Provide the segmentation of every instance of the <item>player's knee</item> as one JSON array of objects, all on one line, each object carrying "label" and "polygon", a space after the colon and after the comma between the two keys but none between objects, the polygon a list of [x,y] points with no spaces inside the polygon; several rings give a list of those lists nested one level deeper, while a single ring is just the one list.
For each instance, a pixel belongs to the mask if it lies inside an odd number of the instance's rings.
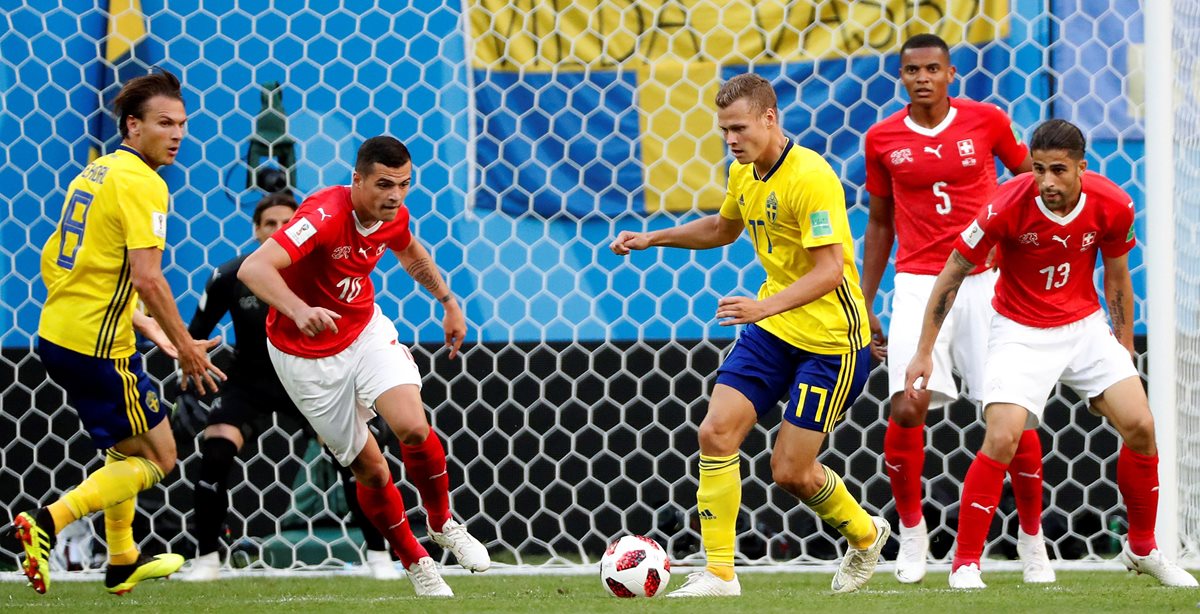
[{"label": "player's knee", "polygon": [[815,465],[811,467],[798,467],[796,464],[777,457],[772,457],[772,479],[779,487],[801,499],[808,499],[815,495],[823,486],[824,472],[819,470],[820,465]]},{"label": "player's knee", "polygon": [[158,467],[164,477],[170,474],[176,466],[176,460],[173,454],[169,457],[156,457],[148,459]]},{"label": "player's knee", "polygon": [[1156,453],[1154,420],[1149,410],[1147,410],[1125,424],[1123,436],[1124,442],[1129,448],[1141,454],[1152,454]]},{"label": "player's knee", "polygon": [[724,428],[714,421],[704,420],[698,430],[699,447],[702,454],[713,456],[726,456],[736,453],[740,446],[740,442],[736,441],[732,429]]},{"label": "player's knee", "polygon": [[1001,463],[1008,463],[1014,457],[1023,432],[1019,430],[1014,432],[1006,429],[996,429],[992,428],[987,430],[981,451],[990,458]]},{"label": "player's knee", "polygon": [[351,464],[351,469],[357,482],[371,488],[381,488],[387,485],[391,478],[390,470],[384,457],[380,455],[376,458],[365,458],[362,455]]},{"label": "player's knee", "polygon": [[422,444],[428,437],[430,433],[430,427],[428,423],[420,422],[409,425],[402,425],[398,428],[394,429],[395,434],[402,445],[409,446],[414,446]]},{"label": "player's knee", "polygon": [[892,396],[891,403],[890,419],[902,427],[909,428],[922,426],[925,422],[928,411],[928,393],[924,394],[922,401],[911,401],[902,392]]}]

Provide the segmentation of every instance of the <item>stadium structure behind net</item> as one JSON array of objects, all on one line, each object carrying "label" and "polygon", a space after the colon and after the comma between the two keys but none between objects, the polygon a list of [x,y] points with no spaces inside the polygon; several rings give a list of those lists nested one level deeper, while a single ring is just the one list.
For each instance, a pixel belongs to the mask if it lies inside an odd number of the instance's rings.
[{"label": "stadium structure behind net", "polygon": [[[440,311],[389,256],[374,279],[380,299],[427,373],[423,395],[450,454],[454,509],[499,560],[522,570],[590,569],[607,542],[623,532],[654,535],[681,561],[700,548],[694,519],[697,437],[712,373],[735,333],[713,319],[718,297],[755,292],[763,277],[747,241],[707,252],[656,250],[618,259],[605,246],[622,229],[664,228],[713,211],[721,202],[728,159],[714,121],[713,95],[723,78],[751,69],[776,84],[786,133],[825,156],[844,181],[853,234],[861,239],[867,216],[861,150],[865,129],[906,102],[897,80],[899,46],[907,35],[933,30],[950,42],[959,77],[951,93],[1001,105],[1026,139],[1037,122],[1058,116],[1080,124],[1089,138],[1089,163],[1135,196],[1140,247],[1133,252],[1140,367],[1148,371],[1163,460],[1163,508],[1159,541],[1191,567],[1200,563],[1200,74],[1200,2],[1045,3],[1022,0],[771,3],[688,0],[621,3],[484,0],[314,1],[301,11],[258,0],[218,9],[197,0],[34,0],[0,11],[0,236],[0,508],[3,519],[46,500],[102,462],[32,351],[44,289],[38,274],[39,251],[61,212],[64,187],[89,158],[119,142],[106,107],[122,80],[160,65],[181,76],[191,120],[178,164],[161,171],[173,193],[165,273],[188,318],[213,267],[252,248],[249,213],[268,182],[284,178],[304,196],[324,185],[348,183],[355,149],[367,137],[388,132],[409,144],[417,170],[409,204],[415,231],[435,255],[465,307],[471,329],[464,358],[450,362],[440,347]],[[263,568],[306,569],[357,561],[358,534],[345,526],[341,489],[311,442],[278,423],[235,468],[228,541],[242,560],[260,558]],[[1058,390],[1045,414],[1046,530],[1052,558],[1100,565],[1113,556],[1124,521],[1115,482],[1117,437],[1068,390]],[[838,536],[769,481],[769,444],[779,416],[775,411],[748,438],[738,554],[747,564],[826,564],[841,555]],[[886,373],[877,367],[867,390],[835,431],[823,459],[869,507],[896,522],[881,453],[885,424]],[[975,407],[963,401],[932,415],[926,476],[934,555],[944,557],[952,544],[960,482],[984,432]],[[198,463],[195,440],[180,437],[181,469],[139,499],[139,536],[146,551],[194,552],[188,532]],[[1015,552],[1016,512],[1006,496],[989,553],[1001,557]],[[169,361],[152,349],[148,362],[168,402],[178,390]],[[401,482],[417,527],[424,527],[415,493]],[[889,313],[890,273],[876,309]]]}]

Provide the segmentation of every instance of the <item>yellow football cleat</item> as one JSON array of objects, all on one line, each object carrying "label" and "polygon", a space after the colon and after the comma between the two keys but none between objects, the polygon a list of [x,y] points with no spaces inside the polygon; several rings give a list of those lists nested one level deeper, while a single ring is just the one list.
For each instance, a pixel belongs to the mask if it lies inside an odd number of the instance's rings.
[{"label": "yellow football cleat", "polygon": [[107,591],[118,596],[129,592],[141,581],[168,577],[175,572],[184,564],[185,560],[181,555],[170,553],[165,553],[150,557],[142,554],[136,563],[128,565],[109,565],[106,572],[105,584]]},{"label": "yellow football cleat", "polygon": [[47,591],[50,583],[48,558],[53,546],[52,538],[43,527],[39,526],[33,514],[22,512],[13,520],[10,531],[20,543],[26,555],[22,565],[23,570],[31,585],[36,592],[44,595]]}]

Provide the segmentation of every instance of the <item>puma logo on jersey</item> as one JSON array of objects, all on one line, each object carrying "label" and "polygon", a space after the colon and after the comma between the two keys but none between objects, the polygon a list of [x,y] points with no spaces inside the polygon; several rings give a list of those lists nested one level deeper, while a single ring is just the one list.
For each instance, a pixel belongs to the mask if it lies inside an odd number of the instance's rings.
[{"label": "puma logo on jersey", "polygon": [[365,248],[357,248],[357,251],[365,258],[369,258],[368,250]]},{"label": "puma logo on jersey", "polygon": [[993,204],[988,204],[987,207],[987,219],[989,219],[997,214],[993,211]]},{"label": "puma logo on jersey", "polygon": [[941,155],[940,150],[944,144],[939,144],[936,148],[927,146],[924,147],[924,151],[927,153],[930,153],[941,159]]},{"label": "puma logo on jersey", "polygon": [[1056,235],[1052,235],[1052,240],[1058,241],[1062,244],[1064,248],[1068,248],[1068,241],[1071,235],[1067,235],[1065,238],[1061,238]]},{"label": "puma logo on jersey", "polygon": [[996,506],[985,506],[980,504],[976,502],[972,502],[971,507],[979,509],[986,513],[991,514]]},{"label": "puma logo on jersey", "polygon": [[323,221],[328,218],[332,217],[332,215],[326,214],[323,209],[323,207],[319,207],[321,208],[318,208],[318,212],[322,217],[321,216],[321,221]]}]

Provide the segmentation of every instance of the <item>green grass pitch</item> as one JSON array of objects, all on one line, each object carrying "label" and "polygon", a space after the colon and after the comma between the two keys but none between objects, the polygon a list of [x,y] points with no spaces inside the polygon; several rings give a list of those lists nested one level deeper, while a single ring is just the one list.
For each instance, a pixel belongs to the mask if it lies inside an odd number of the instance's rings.
[{"label": "green grass pitch", "polygon": [[[945,588],[945,573],[932,572],[921,585],[901,585],[885,571],[876,576],[865,589],[856,594],[834,595],[829,591],[830,573],[742,573],[743,597],[722,600],[614,599],[605,593],[594,575],[569,576],[457,575],[446,577],[457,595],[451,600],[416,599],[407,580],[384,582],[354,576],[242,578],[196,585],[175,580],[148,582],[122,598],[106,594],[100,582],[57,581],[47,595],[39,595],[19,582],[0,582],[0,610],[15,612],[157,612],[171,614],[206,611],[257,614],[264,612],[387,612],[506,613],[680,612],[824,614],[886,612],[942,613],[1029,612],[1073,613],[1128,612],[1197,612],[1200,591],[1192,589],[1166,589],[1147,577],[1110,571],[1060,571],[1058,584],[1047,586],[1023,585],[1018,573],[989,573],[984,577],[990,588],[977,592],[957,592]],[[671,587],[680,586],[684,573],[674,574]]]}]

